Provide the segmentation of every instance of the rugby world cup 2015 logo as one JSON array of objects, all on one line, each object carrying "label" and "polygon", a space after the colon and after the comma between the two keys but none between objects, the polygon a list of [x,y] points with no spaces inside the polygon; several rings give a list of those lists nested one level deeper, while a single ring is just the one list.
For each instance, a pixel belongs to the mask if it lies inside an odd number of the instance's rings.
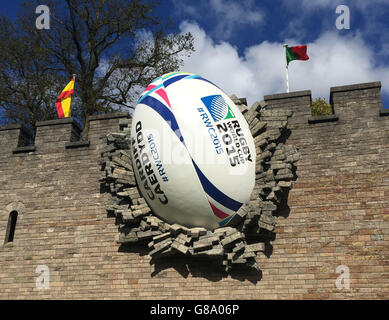
[{"label": "rugby world cup 2015 logo", "polygon": [[230,107],[225,101],[221,95],[211,95],[201,98],[201,99],[204,104],[213,118],[214,122],[218,122],[222,120],[225,120],[235,118],[235,116]]},{"label": "rugby world cup 2015 logo", "polygon": [[[201,100],[211,116],[217,129],[210,128],[216,133],[216,136],[210,133],[210,135],[214,142],[216,153],[221,154],[224,149],[228,156],[230,164],[233,167],[244,164],[247,162],[252,162],[251,152],[241,126],[232,109],[227,103],[221,95],[209,95],[211,96],[202,97]],[[212,125],[208,119],[203,121],[208,128]],[[216,144],[215,141],[221,141],[220,145]],[[202,119],[205,119],[204,114],[202,114]]]}]

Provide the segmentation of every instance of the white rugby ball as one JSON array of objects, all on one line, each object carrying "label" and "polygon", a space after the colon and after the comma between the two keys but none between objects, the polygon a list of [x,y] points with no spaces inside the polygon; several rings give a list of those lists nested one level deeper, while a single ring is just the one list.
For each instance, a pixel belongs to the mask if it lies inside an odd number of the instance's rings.
[{"label": "white rugby ball", "polygon": [[228,96],[214,84],[198,75],[181,72],[174,72],[158,78],[151,83],[142,94],[134,111],[131,132],[131,150],[135,175],[140,191],[155,214],[170,224],[176,223],[190,227],[204,227],[211,230],[226,225],[242,205],[248,202],[255,183],[255,149],[254,142],[247,123],[240,111]]}]

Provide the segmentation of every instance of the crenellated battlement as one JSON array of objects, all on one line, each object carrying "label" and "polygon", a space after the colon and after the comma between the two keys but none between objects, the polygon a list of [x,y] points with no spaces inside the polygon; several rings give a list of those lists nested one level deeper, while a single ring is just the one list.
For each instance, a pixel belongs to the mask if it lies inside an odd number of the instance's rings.
[{"label": "crenellated battlement", "polygon": [[31,139],[31,134],[26,127],[20,124],[12,124],[10,125],[0,126],[0,149],[3,154],[12,152],[12,150],[17,148],[26,146],[28,141]]},{"label": "crenellated battlement", "polygon": [[291,108],[294,112],[293,116],[289,121],[289,127],[291,131],[290,142],[302,148],[302,159],[299,164],[298,170],[307,176],[338,175],[340,167],[343,173],[352,173],[371,170],[368,166],[373,166],[374,170],[382,170],[388,162],[386,151],[388,147],[388,135],[389,119],[387,109],[383,109],[381,97],[381,81],[357,84],[330,88],[330,102],[333,111],[333,115],[321,116],[311,116],[311,90],[288,93],[269,95],[264,97],[268,108]]},{"label": "crenellated battlement", "polygon": [[111,130],[115,130],[117,124],[119,119],[128,118],[129,114],[126,112],[120,112],[116,113],[92,116],[89,119],[89,141],[80,141],[81,129],[80,125],[72,118],[68,118],[42,121],[36,122],[36,132],[33,145],[28,145],[28,142],[32,140],[31,134],[23,125],[19,124],[6,125],[0,127],[0,149],[3,156],[7,155],[28,153],[45,154],[63,152],[68,149],[73,149],[94,146],[98,145],[98,136]]},{"label": "crenellated battlement", "polygon": [[[333,111],[333,115],[321,116],[312,116],[311,111],[312,97],[311,90],[297,91],[295,92],[265,95],[264,99],[268,108],[291,108],[294,112],[294,116],[290,121],[291,129],[302,128],[307,128],[311,125],[336,122],[343,124],[354,121],[359,122],[363,119],[370,122],[380,122],[379,118],[389,116],[389,109],[383,109],[381,97],[381,82],[373,82],[341,86],[330,87],[330,102]],[[3,154],[16,154],[33,152],[44,153],[64,152],[65,149],[74,149],[82,147],[88,147],[98,142],[95,134],[106,132],[112,120],[129,117],[129,113],[123,112],[93,116],[89,120],[92,141],[80,141],[81,128],[73,118],[68,118],[36,122],[37,129],[34,144],[28,147],[26,142],[31,141],[31,134],[23,125],[17,124],[8,125],[0,127],[0,149]]]},{"label": "crenellated battlement", "polygon": [[312,116],[311,111],[312,97],[311,90],[307,90],[288,93],[265,95],[264,98],[269,108],[292,108],[294,112],[294,119],[292,123],[301,125],[306,123],[311,124],[333,122],[340,120],[344,123],[351,121],[359,121],[363,118],[370,121],[378,120],[380,116],[385,116],[389,115],[388,111],[382,107],[381,92],[381,82],[373,82],[350,85],[333,87],[330,88],[330,103],[332,107],[333,114],[325,116]]}]

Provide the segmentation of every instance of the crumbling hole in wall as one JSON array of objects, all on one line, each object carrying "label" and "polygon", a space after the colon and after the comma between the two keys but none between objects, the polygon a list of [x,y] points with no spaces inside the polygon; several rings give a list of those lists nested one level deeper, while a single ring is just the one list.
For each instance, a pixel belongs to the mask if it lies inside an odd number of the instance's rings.
[{"label": "crumbling hole in wall", "polygon": [[240,208],[228,225],[214,230],[171,224],[159,218],[147,204],[138,187],[132,165],[131,142],[131,119],[123,119],[119,124],[121,130],[99,137],[102,141],[99,180],[103,185],[100,190],[109,193],[106,210],[109,217],[115,217],[115,222],[118,226],[119,236],[117,241],[120,245],[119,251],[151,256],[150,264],[155,266],[152,275],[163,277],[166,269],[175,268],[183,277],[187,277],[189,273],[217,281],[229,275],[255,283],[263,277],[256,258],[261,253],[268,258],[272,255],[273,249],[272,244],[276,236],[274,230],[279,216],[288,217],[290,209],[287,204],[288,193],[297,177],[295,164],[300,158],[297,146],[286,144],[291,132],[287,127],[288,118],[292,116],[292,110],[266,109],[265,104],[257,102],[249,109],[244,105],[242,113],[254,138],[256,153],[255,185],[249,201]]}]

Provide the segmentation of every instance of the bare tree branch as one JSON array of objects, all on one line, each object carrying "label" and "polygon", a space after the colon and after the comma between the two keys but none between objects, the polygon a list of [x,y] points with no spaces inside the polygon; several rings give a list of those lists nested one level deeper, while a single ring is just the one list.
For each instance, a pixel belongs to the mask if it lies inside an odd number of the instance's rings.
[{"label": "bare tree branch", "polygon": [[74,73],[78,75],[72,107],[72,114],[80,117],[85,124],[89,115],[101,112],[107,112],[120,108],[133,108],[135,99],[142,88],[155,78],[165,73],[177,70],[182,62],[182,56],[190,54],[193,50],[193,37],[189,34],[178,34],[167,31],[167,25],[153,13],[156,6],[155,1],[129,0],[48,0],[47,4],[50,9],[50,30],[36,30],[34,17],[33,13],[40,0],[33,0],[25,4],[23,13],[15,23],[8,21],[5,17],[0,17],[0,108],[8,114],[10,122],[17,118],[33,127],[36,121],[56,116],[55,101],[56,96]]}]

